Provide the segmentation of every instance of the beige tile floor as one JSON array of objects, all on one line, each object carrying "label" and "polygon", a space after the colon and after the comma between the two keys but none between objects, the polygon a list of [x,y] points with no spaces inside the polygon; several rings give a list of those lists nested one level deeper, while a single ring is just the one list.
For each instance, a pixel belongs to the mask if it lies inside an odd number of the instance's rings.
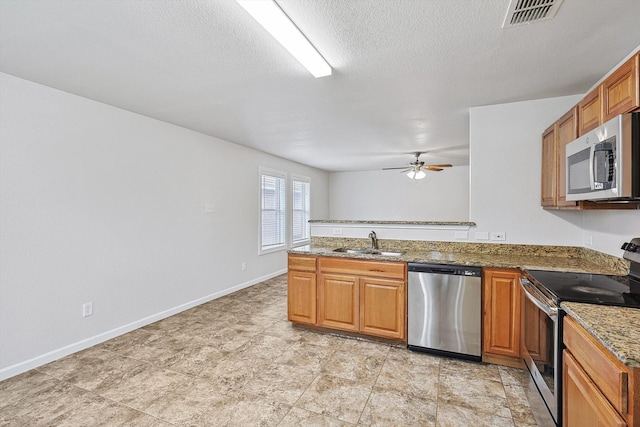
[{"label": "beige tile floor", "polygon": [[524,393],[524,371],[415,353],[400,347],[312,332],[293,327],[286,320],[286,276],[280,276],[184,312],[7,380],[0,382],[0,426],[400,426],[527,426],[536,424]]}]

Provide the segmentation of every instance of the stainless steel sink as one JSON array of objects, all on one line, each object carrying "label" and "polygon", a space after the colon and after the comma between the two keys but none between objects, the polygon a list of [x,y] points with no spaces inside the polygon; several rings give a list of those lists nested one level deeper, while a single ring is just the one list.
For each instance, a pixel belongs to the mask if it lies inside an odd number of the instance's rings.
[{"label": "stainless steel sink", "polygon": [[334,249],[334,252],[339,252],[353,254],[362,254],[379,255],[384,256],[395,257],[403,255],[403,252],[391,251],[386,251],[374,249],[359,249],[343,248]]}]

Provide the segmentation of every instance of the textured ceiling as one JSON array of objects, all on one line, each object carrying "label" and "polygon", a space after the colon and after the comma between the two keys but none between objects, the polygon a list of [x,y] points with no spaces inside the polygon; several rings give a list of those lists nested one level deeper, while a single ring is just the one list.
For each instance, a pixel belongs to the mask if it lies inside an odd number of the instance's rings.
[{"label": "textured ceiling", "polygon": [[583,93],[640,44],[640,0],[564,0],[555,19],[513,28],[501,29],[510,0],[277,0],[280,5],[334,68],[334,75],[315,80],[233,0],[0,0],[0,71],[329,171],[378,169],[408,163],[413,157],[404,153],[418,150],[430,152],[422,160],[459,165],[468,164],[468,108],[475,106]]}]

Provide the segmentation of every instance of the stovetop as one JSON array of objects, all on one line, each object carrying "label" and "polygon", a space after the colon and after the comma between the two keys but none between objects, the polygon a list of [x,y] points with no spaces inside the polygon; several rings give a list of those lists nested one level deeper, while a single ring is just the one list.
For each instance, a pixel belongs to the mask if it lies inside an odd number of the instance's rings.
[{"label": "stovetop", "polygon": [[545,289],[558,304],[563,301],[611,305],[636,308],[640,308],[640,238],[634,238],[629,242],[625,242],[622,247],[625,251],[623,257],[631,262],[631,274],[627,276],[604,275],[596,274],[533,270],[527,270],[526,274]]},{"label": "stovetop", "polygon": [[601,304],[640,308],[640,281],[630,276],[613,276],[583,273],[577,273],[531,270],[527,270],[528,274],[547,289],[558,303],[564,301]]}]

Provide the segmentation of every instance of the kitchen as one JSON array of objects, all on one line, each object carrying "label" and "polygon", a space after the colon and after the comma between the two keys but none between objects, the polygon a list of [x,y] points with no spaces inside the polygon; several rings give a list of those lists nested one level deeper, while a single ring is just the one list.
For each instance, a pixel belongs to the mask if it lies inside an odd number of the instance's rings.
[{"label": "kitchen", "polygon": [[[29,81],[30,74],[2,74],[2,194],[1,344],[2,379],[193,306],[287,271],[284,253],[257,256],[257,169],[261,164],[312,178],[312,219],[412,220],[425,219],[464,221],[470,220],[478,224],[469,232],[504,232],[508,243],[585,246],[620,258],[620,245],[640,230],[638,212],[618,211],[551,212],[540,209],[540,137],[542,131],[582,97],[596,81],[638,46],[637,39],[591,80],[567,96],[542,96],[515,102],[504,101],[469,108],[469,163],[431,176],[434,184],[406,182],[406,177],[376,171],[362,172],[337,171],[330,173],[126,111],[136,107],[115,108]],[[414,209],[391,213],[379,201],[391,196],[389,186],[394,194],[404,194]],[[450,230],[419,229],[414,232],[424,240],[454,238]],[[409,230],[376,228],[382,240],[405,237]],[[93,317],[82,318],[79,308],[89,300],[95,303]],[[201,208],[209,202],[216,212],[205,216]],[[418,193],[431,200],[446,200],[441,205],[416,197]],[[371,230],[355,229],[354,237],[362,237]],[[249,175],[237,174],[238,167],[252,171]],[[226,176],[235,176],[233,182],[220,183]],[[359,194],[358,201],[349,198],[347,192]]]}]

